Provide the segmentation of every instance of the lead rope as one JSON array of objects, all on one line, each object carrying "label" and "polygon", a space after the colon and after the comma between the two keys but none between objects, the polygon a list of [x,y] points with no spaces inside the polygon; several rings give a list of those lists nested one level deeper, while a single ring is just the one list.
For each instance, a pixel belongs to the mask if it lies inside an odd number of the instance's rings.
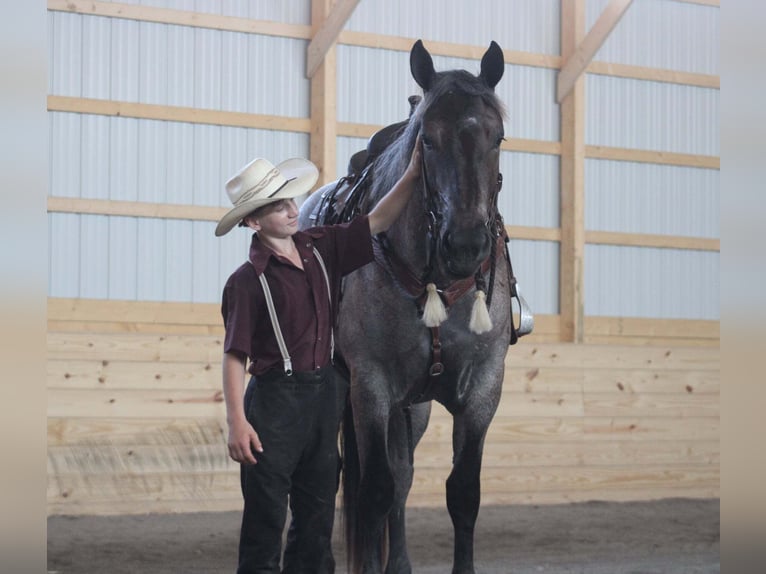
[{"label": "lead rope", "polygon": [[[284,369],[286,375],[291,376],[293,372],[291,361],[278,319],[275,307],[269,286],[264,273],[260,273],[259,279],[263,289],[268,311],[283,361]],[[323,259],[315,246],[313,251],[322,271],[326,283],[331,314],[330,325],[331,329],[330,350],[330,358],[332,363],[334,356],[334,331],[332,323],[332,299],[329,278]]]}]

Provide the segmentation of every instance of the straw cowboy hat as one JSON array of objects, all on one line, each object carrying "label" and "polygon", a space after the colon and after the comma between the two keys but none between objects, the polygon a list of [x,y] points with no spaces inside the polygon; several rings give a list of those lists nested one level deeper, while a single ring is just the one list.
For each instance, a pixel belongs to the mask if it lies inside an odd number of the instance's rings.
[{"label": "straw cowboy hat", "polygon": [[257,208],[283,199],[294,198],[307,193],[314,185],[318,178],[318,169],[312,162],[299,158],[288,159],[275,166],[267,160],[258,158],[246,165],[226,183],[225,190],[235,208],[225,214],[216,227],[215,236],[221,236],[227,233],[245,217]]}]

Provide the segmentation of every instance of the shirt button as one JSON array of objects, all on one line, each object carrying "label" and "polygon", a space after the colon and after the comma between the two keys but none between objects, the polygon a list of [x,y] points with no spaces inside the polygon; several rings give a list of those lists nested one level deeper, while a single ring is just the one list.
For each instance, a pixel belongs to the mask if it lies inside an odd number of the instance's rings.
[{"label": "shirt button", "polygon": [[306,244],[306,247],[309,248],[311,247],[311,243],[310,242]]},{"label": "shirt button", "polygon": [[304,263],[307,263],[308,261],[307,257],[306,259],[305,257],[303,260]]}]

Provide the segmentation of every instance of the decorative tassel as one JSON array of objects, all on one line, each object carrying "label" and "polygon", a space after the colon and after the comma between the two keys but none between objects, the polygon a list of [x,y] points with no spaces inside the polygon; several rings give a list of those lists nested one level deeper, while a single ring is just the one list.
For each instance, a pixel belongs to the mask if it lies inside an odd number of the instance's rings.
[{"label": "decorative tassel", "polygon": [[427,327],[435,327],[440,325],[447,317],[447,313],[443,303],[434,283],[429,283],[427,286],[427,290],[428,294],[423,313],[423,321]]},{"label": "decorative tassel", "polygon": [[486,295],[484,291],[480,290],[476,290],[475,295],[475,299],[472,310],[470,319],[469,328],[473,333],[480,334],[490,331],[493,325],[486,305]]}]

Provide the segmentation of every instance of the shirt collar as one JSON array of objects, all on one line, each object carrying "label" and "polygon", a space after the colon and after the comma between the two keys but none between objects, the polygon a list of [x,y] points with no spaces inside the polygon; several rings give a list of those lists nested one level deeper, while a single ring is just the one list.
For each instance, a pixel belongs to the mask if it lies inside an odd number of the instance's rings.
[{"label": "shirt collar", "polygon": [[[271,257],[274,256],[273,252],[260,241],[257,233],[253,233],[249,253],[249,259],[259,277],[265,270]],[[313,236],[302,231],[298,231],[293,235],[293,239],[302,257],[311,252],[313,245]]]}]

